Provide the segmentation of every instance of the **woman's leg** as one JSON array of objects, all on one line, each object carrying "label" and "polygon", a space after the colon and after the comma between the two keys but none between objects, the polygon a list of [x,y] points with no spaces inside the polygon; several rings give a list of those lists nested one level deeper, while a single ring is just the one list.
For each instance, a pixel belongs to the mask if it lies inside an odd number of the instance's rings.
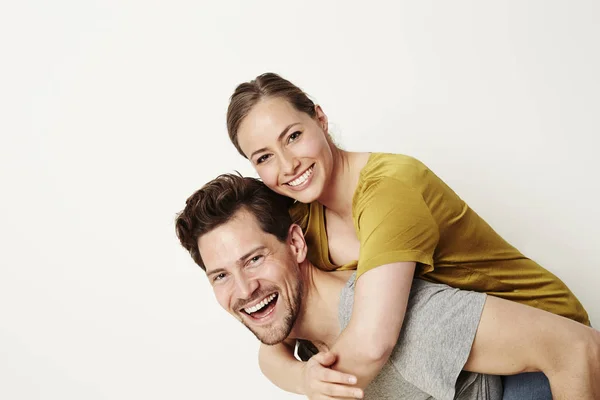
[{"label": "woman's leg", "polygon": [[516,375],[502,377],[502,381],[504,388],[503,400],[552,400],[552,395],[549,382],[546,376],[541,372],[533,372],[529,373],[523,373]]}]

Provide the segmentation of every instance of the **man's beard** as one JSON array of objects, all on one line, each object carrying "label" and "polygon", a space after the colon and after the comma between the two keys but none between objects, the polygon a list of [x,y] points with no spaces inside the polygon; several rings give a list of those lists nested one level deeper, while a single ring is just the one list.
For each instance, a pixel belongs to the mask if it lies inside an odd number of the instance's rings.
[{"label": "man's beard", "polygon": [[303,291],[303,282],[302,277],[298,275],[291,295],[286,304],[283,303],[282,291],[278,291],[279,295],[277,302],[282,302],[281,306],[285,307],[285,315],[281,321],[277,320],[268,326],[259,328],[255,330],[242,317],[242,322],[256,337],[260,342],[266,345],[272,345],[280,343],[288,337],[291,332],[298,317]]}]

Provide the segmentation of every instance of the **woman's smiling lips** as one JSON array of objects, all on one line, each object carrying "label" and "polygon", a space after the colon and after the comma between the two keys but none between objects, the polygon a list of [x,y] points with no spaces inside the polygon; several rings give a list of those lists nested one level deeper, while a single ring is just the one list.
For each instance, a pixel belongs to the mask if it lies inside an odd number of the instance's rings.
[{"label": "woman's smiling lips", "polygon": [[312,164],[310,167],[293,179],[284,184],[293,190],[300,190],[307,186],[313,176],[314,168],[315,164]]}]

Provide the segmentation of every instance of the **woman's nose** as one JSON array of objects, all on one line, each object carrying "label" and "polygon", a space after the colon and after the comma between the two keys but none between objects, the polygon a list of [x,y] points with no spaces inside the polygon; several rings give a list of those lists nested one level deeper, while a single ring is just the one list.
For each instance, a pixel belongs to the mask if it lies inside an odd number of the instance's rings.
[{"label": "woman's nose", "polygon": [[299,161],[292,155],[287,155],[285,154],[281,156],[281,169],[284,174],[288,175],[292,175],[296,173],[297,172],[297,168],[299,165]]}]

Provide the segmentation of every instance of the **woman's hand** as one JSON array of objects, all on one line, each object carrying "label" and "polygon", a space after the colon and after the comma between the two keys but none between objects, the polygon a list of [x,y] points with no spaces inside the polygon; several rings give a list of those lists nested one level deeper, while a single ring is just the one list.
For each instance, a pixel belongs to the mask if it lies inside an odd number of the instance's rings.
[{"label": "woman's hand", "polygon": [[303,393],[311,400],[325,400],[345,398],[363,399],[363,391],[359,388],[351,386],[358,382],[355,376],[337,371],[330,368],[335,362],[337,358],[332,352],[321,352],[312,357],[304,365],[302,371]]}]

